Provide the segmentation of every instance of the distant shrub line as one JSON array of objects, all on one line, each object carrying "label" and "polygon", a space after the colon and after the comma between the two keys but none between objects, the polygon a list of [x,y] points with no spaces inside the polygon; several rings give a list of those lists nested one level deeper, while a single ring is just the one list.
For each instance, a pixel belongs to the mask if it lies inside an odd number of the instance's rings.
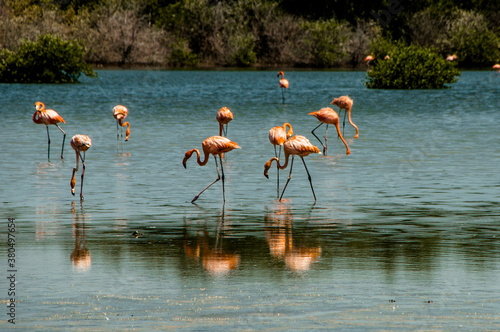
[{"label": "distant shrub line", "polygon": [[[49,34],[84,45],[84,61],[97,65],[149,65],[173,67],[216,66],[276,66],[328,68],[354,66],[363,66],[363,58],[370,53],[386,54],[389,50],[383,48],[387,41],[403,40],[406,45],[414,44],[433,49],[438,55],[457,54],[459,66],[489,66],[500,59],[499,19],[497,5],[491,4],[481,10],[486,5],[479,1],[476,7],[465,8],[460,0],[441,0],[429,5],[424,1],[400,2],[399,6],[379,0],[367,2],[337,1],[330,3],[337,9],[333,12],[324,2],[318,0],[300,1],[240,0],[236,1],[206,0],[95,0],[86,1],[24,0],[5,0],[0,3],[0,49],[15,51],[25,39],[35,41],[39,35]],[[390,20],[377,20],[370,12],[381,14],[384,10],[391,13]]]}]

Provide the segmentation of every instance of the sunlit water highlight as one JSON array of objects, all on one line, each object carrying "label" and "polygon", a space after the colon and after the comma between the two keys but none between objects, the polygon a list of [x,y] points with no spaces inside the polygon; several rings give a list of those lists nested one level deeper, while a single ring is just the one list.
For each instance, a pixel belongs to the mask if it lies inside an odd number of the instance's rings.
[{"label": "sunlit water highlight", "polygon": [[[2,100],[0,190],[1,218],[1,279],[5,279],[7,268],[7,218],[16,219],[17,291],[17,327],[33,330],[169,330],[272,329],[277,330],[321,328],[402,330],[496,330],[500,328],[500,182],[499,178],[500,152],[500,76],[490,72],[465,72],[451,89],[424,91],[367,90],[363,85],[365,72],[285,72],[291,85],[283,104],[275,72],[203,71],[109,71],[99,71],[99,78],[76,85],[0,85]],[[267,134],[271,127],[290,121],[296,134],[304,135],[320,148],[311,131],[319,122],[307,113],[329,106],[334,97],[349,95],[354,101],[352,118],[361,131],[358,139],[353,139],[355,130],[346,122],[345,135],[352,152],[348,157],[332,126],[329,130],[329,155],[311,155],[305,158],[318,199],[315,204],[302,163],[296,158],[291,181],[280,204],[276,198],[276,167],[271,168],[269,181],[263,175],[263,164],[275,154]],[[190,199],[217,177],[213,159],[203,168],[190,159],[185,170],[181,163],[186,150],[200,148],[202,140],[219,132],[215,114],[224,105],[231,109],[235,118],[229,125],[228,137],[243,147],[227,154],[223,164],[226,177],[226,204],[222,202],[221,183],[215,183],[193,206]],[[79,179],[77,175],[77,196],[71,196],[69,182],[76,157],[68,142],[74,134],[88,134],[94,143],[87,153],[83,203],[79,201]],[[51,159],[48,163],[46,128],[31,121],[36,100],[57,111],[68,123],[61,125],[67,134],[64,162],[59,159],[62,134],[51,126]],[[128,142],[117,141],[116,125],[111,109],[119,103],[128,106],[132,133]],[[13,328],[2,313],[1,328]],[[280,172],[282,187],[288,175],[288,169]],[[7,284],[1,289],[6,307]],[[324,125],[316,133],[324,137]]]}]

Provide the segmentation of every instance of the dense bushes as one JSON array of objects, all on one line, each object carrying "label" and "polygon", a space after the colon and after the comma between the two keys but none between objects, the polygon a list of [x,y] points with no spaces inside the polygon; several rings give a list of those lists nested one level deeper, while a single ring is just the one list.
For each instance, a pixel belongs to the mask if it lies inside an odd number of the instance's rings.
[{"label": "dense bushes", "polygon": [[500,2],[450,0],[401,2],[397,11],[380,21],[380,13],[388,13],[397,0],[387,2],[382,0],[353,2],[349,0],[304,2],[298,1],[256,0],[80,0],[63,1],[52,0],[5,0],[0,2],[0,49],[15,50],[23,39],[35,40],[39,34],[59,35],[68,40],[80,40],[86,47],[85,60],[93,64],[112,65],[207,66],[274,66],[331,67],[362,66],[364,57],[369,53],[383,54],[386,41],[391,44],[393,39],[404,40],[406,44],[414,44],[433,48],[442,56],[457,54],[460,66],[489,66],[500,60],[500,30],[499,23]]},{"label": "dense bushes", "polygon": [[0,82],[29,83],[76,83],[82,73],[88,76],[92,77],[96,76],[91,66],[83,61],[84,51],[83,47],[74,41],[64,41],[59,37],[54,37],[50,35],[41,35],[36,42],[24,40],[15,52],[4,49],[0,54]]},{"label": "dense bushes", "polygon": [[444,88],[446,84],[456,82],[456,78],[460,73],[454,62],[445,60],[444,58],[430,49],[420,47],[413,45],[407,47],[400,44],[393,47],[393,50],[387,54],[388,58],[383,58],[377,61],[375,66],[367,74],[367,82],[365,83],[368,88],[393,89],[433,89]]}]

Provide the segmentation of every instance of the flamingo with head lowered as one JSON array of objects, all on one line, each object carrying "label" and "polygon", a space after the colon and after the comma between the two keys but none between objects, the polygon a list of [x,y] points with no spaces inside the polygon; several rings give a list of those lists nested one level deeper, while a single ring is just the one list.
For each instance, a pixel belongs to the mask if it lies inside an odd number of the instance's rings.
[{"label": "flamingo with head lowered", "polygon": [[[281,158],[281,153],[282,147],[286,140],[293,135],[293,131],[292,126],[288,123],[284,123],[283,126],[276,126],[272,128],[269,132],[269,141],[273,144],[276,158]],[[277,165],[277,194],[279,198],[279,168]],[[279,156],[276,149],[276,148],[279,145]],[[286,132],[287,127],[290,128]]]},{"label": "flamingo with head lowered", "polygon": [[[185,169],[187,160],[191,157],[193,153],[197,153],[197,163],[201,166],[207,165],[210,153],[214,156],[218,177],[198,194],[194,197],[191,203],[195,202],[203,192],[216,182],[222,179],[223,201],[225,202],[224,172],[222,164],[222,154],[230,151],[234,149],[239,149],[240,147],[236,142],[231,141],[225,137],[219,136],[213,136],[206,139],[202,142],[202,147],[204,155],[203,161],[201,160],[200,155],[200,151],[196,148],[186,152],[182,163]],[[221,170],[222,176],[220,174],[218,165],[217,160],[217,156],[219,157],[221,166]]]},{"label": "flamingo with head lowered", "polygon": [[351,125],[355,128],[356,132],[354,138],[358,138],[359,136],[359,130],[357,126],[352,122],[351,115],[351,110],[353,105],[353,101],[350,97],[346,95],[347,96],[342,96],[338,98],[336,98],[330,103],[339,107],[339,116],[343,109],[345,110],[343,124],[343,130],[344,132],[345,125],[345,121],[346,113],[348,116],[348,120]]},{"label": "flamingo with head lowered", "polygon": [[294,158],[296,154],[301,158],[307,173],[314,199],[316,202],[316,197],[312,183],[312,180],[305,162],[303,157],[304,157],[312,153],[321,153],[319,149],[315,146],[311,144],[309,140],[305,137],[300,135],[296,135],[287,140],[283,145],[285,154],[285,163],[281,166],[279,157],[274,157],[265,163],[264,168],[264,176],[268,179],[268,171],[270,168],[273,161],[276,161],[280,169],[285,169],[288,165],[289,160],[289,156],[292,155],[292,159],[290,167],[290,173],[280,198],[279,197],[280,202],[291,178]]},{"label": "flamingo with head lowered", "polygon": [[119,127],[121,127],[123,131],[123,127],[127,126],[126,135],[126,137],[125,141],[129,141],[130,129],[130,123],[128,122],[123,122],[123,120],[127,117],[128,113],[128,109],[124,106],[122,105],[118,105],[113,108],[113,115],[114,117],[117,121],[117,138],[119,135]]},{"label": "flamingo with head lowered", "polygon": [[[308,114],[314,116],[321,122],[318,126],[313,129],[311,133],[319,140],[323,147],[323,152],[326,156],[327,152],[327,135],[328,125],[331,124],[335,125],[338,135],[343,142],[346,148],[346,154],[348,155],[350,154],[350,150],[340,131],[339,122],[339,118],[337,114],[333,109],[328,107],[329,108],[323,108],[318,111],[312,112]],[[323,143],[314,132],[318,128],[324,123],[326,123],[325,138],[325,143]]]},{"label": "flamingo with head lowered", "polygon": [[[92,142],[89,136],[85,135],[76,135],[72,137],[72,138],[70,143],[76,154],[76,166],[73,170],[72,178],[70,182],[72,195],[75,196],[75,187],[76,183],[75,174],[78,170],[79,166],[79,159],[81,159],[83,168],[81,176],[80,200],[83,200],[83,184],[85,169],[85,154],[87,150],[92,146]],[[81,152],[83,152],[83,157],[81,153]]]}]

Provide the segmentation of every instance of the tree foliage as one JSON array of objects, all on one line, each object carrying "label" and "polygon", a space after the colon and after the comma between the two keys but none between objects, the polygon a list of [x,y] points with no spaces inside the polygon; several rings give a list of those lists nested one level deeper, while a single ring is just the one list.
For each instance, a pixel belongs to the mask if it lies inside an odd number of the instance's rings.
[{"label": "tree foliage", "polygon": [[367,54],[374,53],[376,57],[384,56],[388,45],[396,40],[433,49],[440,55],[457,54],[460,67],[489,66],[500,61],[500,2],[488,0],[369,0],[308,0],[66,0],[2,0],[0,4],[0,49],[16,50],[24,39],[35,40],[38,35],[50,34],[62,36],[66,40],[79,40],[86,45],[84,59],[89,63],[101,65],[210,66],[295,66],[324,68],[331,67],[364,66],[363,60]]},{"label": "tree foliage", "polygon": [[454,62],[446,60],[431,49],[421,47],[413,45],[405,46],[400,44],[395,47],[393,51],[388,53],[388,58],[383,60],[379,60],[367,74],[367,81],[365,84],[368,88],[389,89],[433,89],[446,88],[445,84],[453,83],[457,81],[457,77],[460,73]]},{"label": "tree foliage", "polygon": [[24,40],[16,51],[2,50],[0,54],[0,82],[15,83],[73,83],[77,82],[82,73],[91,77],[97,76],[89,64],[85,63],[83,59],[85,51],[83,47],[75,41],[63,41],[60,37],[49,35],[40,35],[37,41]]}]

